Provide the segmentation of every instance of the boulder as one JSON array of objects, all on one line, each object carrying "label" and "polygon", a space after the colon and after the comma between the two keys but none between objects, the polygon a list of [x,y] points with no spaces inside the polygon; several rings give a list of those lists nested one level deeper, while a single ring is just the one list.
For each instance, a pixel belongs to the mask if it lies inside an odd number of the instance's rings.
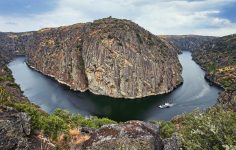
[{"label": "boulder", "polygon": [[9,107],[0,107],[0,149],[27,149],[29,148],[27,135],[30,135],[31,128],[30,127],[30,118],[26,113],[20,112],[17,111]]},{"label": "boulder", "polygon": [[128,121],[128,122],[117,124],[113,124],[104,126],[92,134],[90,138],[81,145],[78,146],[78,149],[84,149],[101,150],[122,149],[127,149],[148,150],[158,150],[162,149],[162,142],[160,136],[160,131],[159,126],[150,123],[146,123],[141,121]]}]

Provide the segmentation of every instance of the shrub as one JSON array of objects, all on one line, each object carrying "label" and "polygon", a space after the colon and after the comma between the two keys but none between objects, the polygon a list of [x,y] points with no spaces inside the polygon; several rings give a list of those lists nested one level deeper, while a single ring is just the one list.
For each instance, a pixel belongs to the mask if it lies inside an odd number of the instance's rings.
[{"label": "shrub", "polygon": [[106,118],[102,118],[92,117],[88,119],[87,119],[80,115],[71,114],[67,111],[61,109],[57,109],[50,115],[42,111],[36,106],[34,104],[28,103],[16,103],[14,107],[20,111],[22,111],[28,113],[31,117],[32,129],[35,130],[33,129],[41,130],[45,135],[54,140],[56,140],[59,135],[63,133],[67,134],[68,133],[68,129],[73,128],[78,128],[79,126],[84,127],[98,128],[102,126],[102,125],[114,123],[116,122]]},{"label": "shrub", "polygon": [[107,118],[101,118],[95,117],[93,116],[87,119],[80,115],[72,115],[71,119],[71,121],[72,119],[71,124],[73,127],[77,125],[78,127],[78,125],[82,127],[98,128],[104,125],[109,124],[116,123],[116,122],[111,120]]},{"label": "shrub", "polygon": [[162,138],[167,138],[171,137],[174,132],[176,132],[176,130],[175,126],[172,122],[168,121],[166,122],[161,122],[160,125],[160,133]]},{"label": "shrub", "polygon": [[176,129],[175,124],[169,121],[150,121],[150,123],[154,124],[159,125],[160,129],[160,134],[161,138],[170,138],[175,131],[176,133]]},{"label": "shrub", "polygon": [[206,112],[196,111],[192,113],[186,115],[185,118],[181,124],[181,127],[178,132],[181,137],[182,141],[182,148],[187,149],[195,150],[200,149],[223,149],[226,147],[232,147],[236,145],[236,114],[232,111],[226,111],[221,108],[217,107],[209,108]]},{"label": "shrub", "polygon": [[33,131],[35,129],[43,130],[46,125],[45,126],[46,121],[45,123],[45,117],[49,116],[48,115],[33,104],[29,103],[25,102],[27,103],[16,103],[14,106],[17,110],[25,112],[30,115],[31,119],[31,123]]},{"label": "shrub", "polygon": [[12,96],[9,92],[7,92],[5,88],[1,86],[0,87],[0,105],[12,106],[13,105]]},{"label": "shrub", "polygon": [[54,140],[56,140],[59,135],[64,132],[68,132],[68,130],[69,128],[67,123],[61,118],[55,115],[50,115],[47,117],[43,118],[44,124],[43,128],[44,134],[53,139]]},{"label": "shrub", "polygon": [[206,67],[209,72],[211,72],[215,73],[216,69],[216,65],[213,63],[211,64],[210,64]]},{"label": "shrub", "polygon": [[97,128],[98,128],[104,125],[115,123],[117,122],[111,120],[107,118],[99,118],[94,116],[90,118],[91,122],[93,122],[93,123],[96,129]]}]

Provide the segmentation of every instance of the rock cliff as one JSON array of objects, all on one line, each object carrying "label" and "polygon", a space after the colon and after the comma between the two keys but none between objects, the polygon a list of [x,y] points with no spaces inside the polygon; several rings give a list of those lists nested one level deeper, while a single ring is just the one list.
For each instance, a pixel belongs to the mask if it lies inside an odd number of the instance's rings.
[{"label": "rock cliff", "polygon": [[71,87],[72,89],[82,91],[88,90],[96,94],[105,95],[118,98],[137,98],[166,93],[172,91],[176,86],[182,82],[181,71],[182,69],[177,57],[177,53],[173,45],[147,31],[131,21],[111,18],[105,18],[88,23],[56,28],[46,28],[34,33],[32,37],[29,39],[30,43],[26,47],[26,51],[29,65],[35,68],[43,73],[53,77],[57,80]]},{"label": "rock cliff", "polygon": [[174,44],[178,49],[183,50],[193,51],[198,49],[203,43],[210,41],[216,38],[217,37],[207,36],[191,35],[168,35],[164,36],[159,36],[165,38],[167,40],[168,40]]},{"label": "rock cliff", "polygon": [[84,91],[88,89],[88,85],[87,78],[85,72],[84,62],[82,56],[81,48],[82,44],[82,40],[81,40],[84,35],[84,24],[77,24],[70,26],[66,27],[54,28],[48,28],[40,30],[34,33],[32,37],[29,39],[29,43],[26,47],[26,51],[28,64],[41,72],[54,78],[60,82],[65,84],[69,86],[75,90]]}]

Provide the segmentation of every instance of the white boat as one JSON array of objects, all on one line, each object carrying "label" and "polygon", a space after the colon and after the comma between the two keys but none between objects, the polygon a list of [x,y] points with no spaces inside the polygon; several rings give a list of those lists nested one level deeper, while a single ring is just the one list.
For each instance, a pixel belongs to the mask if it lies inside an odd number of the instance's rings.
[{"label": "white boat", "polygon": [[173,106],[173,104],[167,103],[163,104],[165,105],[160,105],[159,108],[169,108]]}]

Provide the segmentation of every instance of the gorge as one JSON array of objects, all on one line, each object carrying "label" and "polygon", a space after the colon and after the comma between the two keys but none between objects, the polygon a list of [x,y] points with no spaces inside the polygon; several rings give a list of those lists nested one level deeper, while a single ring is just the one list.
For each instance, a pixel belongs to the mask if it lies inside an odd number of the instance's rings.
[{"label": "gorge", "polygon": [[[19,33],[0,33],[0,142],[0,148],[15,149],[19,148],[34,149],[41,146],[68,149],[113,149],[117,147],[123,148],[126,144],[137,149],[156,149],[165,150],[183,148],[199,149],[199,147],[224,149],[226,143],[228,147],[235,147],[235,113],[236,109],[235,92],[235,34],[223,37],[210,37],[190,35],[186,36],[156,36],[134,23],[128,20],[117,19],[109,17],[91,22],[56,28],[45,28],[38,31]],[[167,102],[173,104],[173,107],[162,109],[157,107]],[[212,135],[212,130],[220,131]],[[48,143],[44,144],[46,136]]]},{"label": "gorge", "polygon": [[[30,101],[38,105],[47,112],[51,113],[57,108],[62,108],[71,112],[72,113],[79,113],[85,116],[93,115],[97,116],[106,117],[118,121],[124,121],[133,119],[144,120],[168,120],[177,115],[185,112],[189,112],[197,108],[204,109],[215,104],[218,94],[221,90],[215,86],[210,86],[204,78],[204,73],[198,65],[192,60],[191,53],[184,51],[179,57],[181,64],[183,67],[183,84],[171,93],[158,96],[154,96],[132,100],[109,98],[111,97],[95,95],[89,92],[84,93],[71,91],[67,88],[51,79],[31,69],[27,66],[23,57],[20,57],[13,60],[8,66],[12,71],[17,83],[21,86],[25,96],[29,98]],[[169,102],[175,105],[169,109],[160,109],[158,106],[166,102]]]}]

